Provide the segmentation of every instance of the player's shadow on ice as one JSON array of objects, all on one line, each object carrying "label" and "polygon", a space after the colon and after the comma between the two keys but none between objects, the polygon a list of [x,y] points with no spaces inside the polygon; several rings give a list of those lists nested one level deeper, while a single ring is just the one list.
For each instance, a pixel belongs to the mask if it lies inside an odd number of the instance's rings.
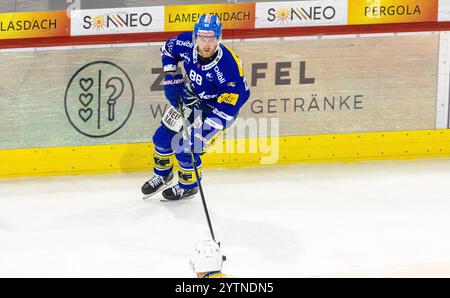
[{"label": "player's shadow on ice", "polygon": [[[301,251],[301,246],[296,239],[297,232],[266,222],[233,218],[233,219],[222,217],[219,212],[216,212],[208,206],[210,217],[212,222],[215,235],[218,241],[222,241],[226,239],[227,244],[236,243],[251,250],[256,250],[272,261],[290,263],[292,262],[292,255],[283,254],[278,248],[281,247],[289,247],[290,250]],[[209,232],[205,214],[202,205],[199,192],[196,197],[175,202],[161,202],[173,215],[177,219],[186,221],[200,225],[204,225],[205,229],[205,233]],[[242,217],[245,217],[245,212],[242,212]],[[208,205],[208,199],[206,201]]]}]

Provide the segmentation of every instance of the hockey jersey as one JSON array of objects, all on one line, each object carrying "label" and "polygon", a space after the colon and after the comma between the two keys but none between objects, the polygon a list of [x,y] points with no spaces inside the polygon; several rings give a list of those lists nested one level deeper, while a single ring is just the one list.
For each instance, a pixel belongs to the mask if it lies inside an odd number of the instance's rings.
[{"label": "hockey jersey", "polygon": [[214,60],[208,64],[202,65],[199,58],[191,32],[185,32],[167,41],[161,49],[162,61],[164,71],[177,71],[179,62],[183,62],[184,69],[192,87],[192,91],[200,98],[202,110],[205,106],[205,109],[209,113],[208,118],[213,119],[213,123],[208,123],[218,130],[222,130],[230,125],[237,116],[240,109],[248,99],[251,94],[244,76],[241,60],[232,50],[221,43],[218,45],[217,54]]},{"label": "hockey jersey", "polygon": [[219,272],[212,272],[204,276],[204,278],[232,278],[232,276]]}]

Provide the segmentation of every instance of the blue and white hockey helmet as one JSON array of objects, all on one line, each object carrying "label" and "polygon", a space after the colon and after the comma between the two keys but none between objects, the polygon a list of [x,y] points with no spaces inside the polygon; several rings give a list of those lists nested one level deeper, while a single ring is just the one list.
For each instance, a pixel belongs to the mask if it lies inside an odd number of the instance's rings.
[{"label": "blue and white hockey helmet", "polygon": [[220,246],[213,240],[204,240],[197,243],[191,256],[190,262],[193,269],[195,273],[204,273],[208,272],[221,271],[223,263],[225,259],[222,254]]},{"label": "blue and white hockey helmet", "polygon": [[216,15],[207,14],[203,14],[198,20],[194,26],[193,36],[195,40],[198,36],[212,37],[216,37],[219,41],[220,40],[222,33],[222,24],[219,17]]}]

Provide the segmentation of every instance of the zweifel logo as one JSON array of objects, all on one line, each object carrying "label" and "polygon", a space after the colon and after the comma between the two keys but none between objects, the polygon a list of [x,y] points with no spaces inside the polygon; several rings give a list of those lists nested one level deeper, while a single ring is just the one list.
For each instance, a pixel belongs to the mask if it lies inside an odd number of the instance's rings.
[{"label": "zweifel logo", "polygon": [[94,138],[102,138],[113,134],[123,127],[131,115],[133,108],[135,95],[133,85],[127,73],[121,68],[113,63],[105,61],[96,61],[88,64],[84,66],[75,73],[71,79],[66,90],[65,99],[65,110],[69,121],[74,128],[83,135]]}]

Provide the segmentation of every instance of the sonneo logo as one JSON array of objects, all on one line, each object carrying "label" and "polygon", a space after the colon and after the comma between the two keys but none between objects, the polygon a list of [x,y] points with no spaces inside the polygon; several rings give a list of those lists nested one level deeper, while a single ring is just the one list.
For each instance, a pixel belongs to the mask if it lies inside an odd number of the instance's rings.
[{"label": "sonneo logo", "polygon": [[72,11],[72,35],[84,35],[107,34],[140,33],[151,32],[159,32],[163,31],[164,23],[163,24],[164,11],[164,7],[149,7],[147,8],[132,8],[110,9],[88,10],[76,10]]},{"label": "sonneo logo", "polygon": [[85,16],[83,20],[84,23],[83,28],[87,29],[102,30],[106,30],[112,28],[126,29],[127,28],[142,26],[143,27],[147,27],[151,25],[152,21],[152,17],[150,13],[144,13],[140,14],[136,13],[113,13],[115,14],[110,14],[91,16]]},{"label": "sonneo logo", "polygon": [[303,8],[305,7],[278,8],[280,9],[270,8],[268,10],[268,16],[267,20],[271,22],[276,21],[283,23],[290,21],[298,20],[302,21],[319,20],[324,20],[322,19],[330,20],[334,18],[336,14],[336,11],[334,7],[330,6],[323,7],[319,6],[315,6]]},{"label": "sonneo logo", "polygon": [[347,1],[323,0],[325,1],[302,1],[282,2],[260,3],[256,3],[256,28],[277,27],[331,25],[342,25],[347,23]]}]

